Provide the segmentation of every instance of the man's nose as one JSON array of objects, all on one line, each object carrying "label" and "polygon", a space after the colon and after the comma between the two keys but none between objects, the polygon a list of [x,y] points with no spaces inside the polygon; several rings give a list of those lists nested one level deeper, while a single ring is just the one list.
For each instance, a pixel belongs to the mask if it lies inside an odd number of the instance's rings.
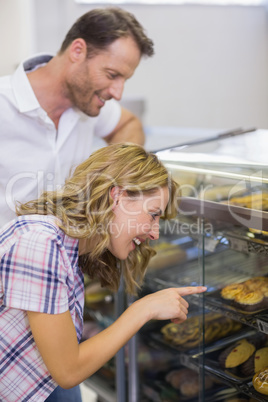
[{"label": "man's nose", "polygon": [[119,101],[121,98],[123,93],[124,87],[124,83],[126,82],[122,79],[118,79],[117,81],[116,79],[110,87],[110,94],[114,99]]}]

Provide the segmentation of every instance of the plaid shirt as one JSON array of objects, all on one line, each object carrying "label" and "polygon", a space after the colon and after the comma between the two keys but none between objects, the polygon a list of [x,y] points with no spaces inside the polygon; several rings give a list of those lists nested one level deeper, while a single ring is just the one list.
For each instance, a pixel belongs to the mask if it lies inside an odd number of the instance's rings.
[{"label": "plaid shirt", "polygon": [[43,401],[47,398],[57,385],[50,375],[35,344],[29,325],[26,310],[52,314],[59,314],[69,310],[76,329],[78,342],[81,338],[83,322],[84,288],[83,275],[78,266],[78,240],[68,237],[56,224],[55,218],[50,216],[31,215],[20,217],[4,226],[0,232],[0,385],[0,401],[9,402]]}]

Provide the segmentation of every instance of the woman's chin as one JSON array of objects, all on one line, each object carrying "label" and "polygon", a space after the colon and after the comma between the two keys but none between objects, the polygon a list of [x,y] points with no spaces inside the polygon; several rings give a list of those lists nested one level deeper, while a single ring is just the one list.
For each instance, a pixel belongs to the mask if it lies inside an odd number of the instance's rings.
[{"label": "woman's chin", "polygon": [[126,260],[128,257],[129,253],[126,253],[118,252],[114,250],[108,248],[108,249],[111,253],[113,256],[122,261]]},{"label": "woman's chin", "polygon": [[132,247],[124,247],[122,246],[119,250],[119,247],[108,247],[108,249],[114,257],[118,258],[118,259],[123,261],[127,259],[130,253],[134,251],[135,249],[136,248],[134,243],[132,241],[131,246]]},{"label": "woman's chin", "polygon": [[119,259],[122,261],[126,260],[128,258],[129,254],[130,253],[125,254],[127,253],[122,254],[124,253],[119,253],[117,257]]}]

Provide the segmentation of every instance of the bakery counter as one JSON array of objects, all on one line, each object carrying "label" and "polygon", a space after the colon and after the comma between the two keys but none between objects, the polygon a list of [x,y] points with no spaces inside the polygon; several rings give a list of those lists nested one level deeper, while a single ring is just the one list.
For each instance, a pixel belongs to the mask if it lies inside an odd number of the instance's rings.
[{"label": "bakery counter", "polygon": [[205,366],[206,370],[237,385],[239,388],[248,390],[251,386],[254,374],[265,369],[268,359],[268,335],[257,332],[248,331],[248,333],[239,333],[235,336],[230,338],[227,342],[217,342],[211,347],[205,349]]},{"label": "bakery counter", "polygon": [[[267,275],[268,265],[267,257],[265,254],[251,253],[241,253],[231,249],[227,246],[219,243],[213,253],[206,252],[206,269],[202,278],[200,275],[200,269],[196,258],[187,261],[175,263],[160,270],[152,270],[147,273],[145,279],[145,288],[149,291],[153,292],[167,287],[194,286],[204,282],[208,289],[204,295],[194,295],[186,297],[189,303],[197,306],[204,302],[205,308],[224,315],[242,323],[258,329],[263,332],[268,333],[268,304],[267,289],[268,279]],[[234,291],[235,287],[244,291],[235,299],[229,292]],[[223,289],[228,293],[223,297],[222,293]],[[252,267],[254,267],[254,278],[252,275]],[[251,284],[254,288],[249,293]],[[221,269],[219,270],[219,260]]]},{"label": "bakery counter", "polygon": [[[202,315],[192,315],[183,324],[177,324],[169,322],[160,323],[154,322],[144,328],[141,332],[143,338],[149,344],[156,349],[163,349],[169,353],[176,353],[176,361],[188,366],[192,364],[192,368],[198,367],[199,359],[203,353],[212,353],[229,345],[233,342],[256,334],[256,330],[222,315],[209,312],[204,315],[204,321]],[[262,337],[267,337],[267,334],[261,334]],[[202,341],[205,345],[203,348]]]},{"label": "bakery counter", "polygon": [[[200,370],[200,357],[203,359],[207,382],[206,393],[206,401],[210,401],[210,393],[215,394],[220,392],[223,386],[252,397],[258,401],[267,401],[267,397],[252,386],[253,376],[265,368],[268,360],[268,335],[259,332],[246,326],[242,326],[231,320],[213,313],[207,313],[205,317],[205,349],[201,348],[202,333],[200,329],[202,322],[202,316],[192,316],[184,323],[180,325],[168,323],[161,327],[157,322],[150,324],[150,328],[145,328],[141,334],[144,343],[168,356],[173,356],[160,365],[154,363],[154,371],[145,372],[147,379],[151,377],[151,387],[146,381],[146,385],[152,393],[152,387],[153,379],[156,386],[153,392],[159,392],[159,388],[163,392],[168,393],[168,383],[171,387],[169,394],[175,393],[174,388],[178,391],[177,397],[184,395],[179,378],[186,376],[185,370],[193,378],[198,377]],[[161,367],[159,374],[155,367]]]},{"label": "bakery counter", "polygon": [[[268,264],[266,252],[256,252],[256,247],[252,250],[248,248],[231,247],[230,237],[235,235],[238,240],[253,242],[261,241],[266,248],[266,233],[255,233],[247,228],[232,227],[226,222],[213,222],[213,233],[207,233],[203,238],[203,256],[205,264],[205,271],[200,270],[200,239],[198,235],[190,236],[190,231],[185,231],[185,238],[169,234],[159,240],[164,243],[164,249],[170,250],[174,247],[181,257],[178,262],[170,260],[160,268],[151,269],[147,272],[143,292],[153,292],[171,286],[185,286],[203,283],[208,287],[208,291],[203,295],[194,295],[186,297],[190,307],[187,321],[180,325],[167,322],[163,324],[155,323],[141,331],[148,344],[157,349],[172,353],[176,356],[176,364],[200,374],[200,366],[205,372],[210,378],[214,378],[213,395],[220,394],[221,390],[217,381],[222,382],[227,388],[244,395],[242,400],[267,402],[266,396],[259,393],[252,385],[253,374],[242,377],[220,367],[218,357],[221,351],[228,347],[233,343],[256,334],[261,337],[268,337],[268,309],[267,300]],[[162,374],[157,379],[145,384],[146,390],[154,395],[153,400],[157,400],[154,392],[165,395],[176,391],[169,391],[166,375]],[[243,300],[243,292],[237,300],[232,299],[232,294],[236,289],[245,291],[246,297],[246,304]],[[194,219],[183,219],[179,221],[178,227],[187,222],[188,226],[193,225]],[[199,400],[209,401],[210,395],[207,389],[205,395],[201,395]],[[180,390],[175,397],[167,400],[184,400]],[[249,299],[248,292],[252,287],[252,294]]]},{"label": "bakery counter", "polygon": [[[139,337],[139,352],[138,356],[142,353],[142,358],[138,357],[139,362],[139,366],[141,390],[139,397],[139,402],[157,401],[162,402],[173,402],[177,401],[196,402],[203,390],[200,386],[200,370],[198,365],[196,359],[188,360],[186,364],[179,360],[184,353],[179,353],[177,349],[168,343],[163,343],[152,335],[157,333],[161,334],[158,323],[154,322],[148,325],[149,328],[144,328]],[[224,400],[219,397],[229,395],[228,389],[229,385],[221,381],[217,377],[209,375],[204,376],[205,386],[205,401],[211,401]],[[232,394],[237,390],[233,389]]]},{"label": "bakery counter", "polygon": [[[239,362],[238,367],[224,367],[223,362],[233,355],[242,355],[253,337],[268,337],[268,322],[267,289],[264,285],[268,276],[268,169],[266,152],[267,132],[242,132],[233,138],[222,136],[213,140],[199,141],[156,153],[179,184],[181,192],[178,201],[178,217],[172,221],[161,222],[159,241],[153,242],[157,255],[151,259],[146,273],[144,285],[139,296],[169,287],[205,285],[207,290],[206,294],[187,296],[190,307],[187,321],[179,326],[169,322],[149,322],[123,350],[119,369],[115,374],[113,366],[101,376],[91,385],[99,387],[100,400],[112,400],[133,402],[218,401],[226,402],[267,401],[267,396],[255,388],[264,380],[262,390],[268,385],[268,377],[264,371],[255,381],[251,364],[252,357],[267,345],[253,345],[255,349],[245,362]],[[120,308],[115,308],[117,296],[95,289],[86,289],[85,311],[89,320],[87,325],[90,333],[98,330],[92,323],[103,328],[111,323],[127,304],[124,294],[120,299]],[[237,298],[230,298],[230,292],[237,287],[246,290]],[[248,284],[258,278],[262,278],[256,289],[250,293]],[[128,381],[123,377],[128,371]],[[124,389],[118,394],[121,384]],[[105,374],[112,377],[105,380]],[[105,389],[105,382],[111,388]]]},{"label": "bakery counter", "polygon": [[[142,392],[141,401],[143,402],[147,401],[158,402],[175,402],[179,401],[190,402],[196,402],[199,398],[201,390],[199,378],[199,373],[189,368],[177,365],[166,371],[160,371],[154,374],[153,378],[146,377],[142,382],[141,388]],[[204,376],[204,384],[205,398],[206,402],[226,401],[226,395],[234,395],[238,392],[234,389],[230,390],[226,385],[214,379],[210,376]]]},{"label": "bakery counter", "polygon": [[[257,401],[268,401],[267,376],[267,358],[268,348],[267,344],[256,337],[248,337],[234,342],[229,346],[224,348],[220,348],[214,352],[206,353],[205,358],[205,368],[206,372],[224,379],[235,386],[239,391],[244,393],[249,396],[254,397]],[[259,380],[265,378],[266,383]],[[255,339],[257,343],[253,343]]]},{"label": "bakery counter", "polygon": [[[266,352],[268,345],[268,295],[267,290],[268,274],[268,168],[266,157],[261,160],[258,152],[252,160],[252,151],[261,137],[267,144],[267,134],[259,131],[240,135],[233,138],[224,138],[164,150],[157,154],[180,186],[181,193],[178,202],[178,214],[175,220],[161,224],[160,238],[156,249],[158,253],[152,260],[146,275],[143,291],[149,293],[169,287],[177,287],[203,285],[207,286],[207,293],[185,297],[190,306],[187,321],[179,326],[171,322],[153,323],[140,331],[140,336],[144,337],[146,344],[157,350],[173,355],[167,370],[139,373],[141,387],[148,400],[159,401],[244,401],[267,401],[266,389],[268,382],[266,367],[268,363]],[[237,367],[224,367],[225,362],[233,359],[238,358]],[[258,371],[259,367],[252,366],[255,357],[258,362],[265,362],[265,366]],[[198,390],[190,380],[197,378],[199,385]],[[191,386],[183,388],[181,381],[182,377],[184,383]],[[256,343],[258,339],[264,339],[264,344]],[[235,294],[236,288],[242,292]],[[244,148],[249,151],[241,153]],[[195,396],[190,394],[195,391]]]},{"label": "bakery counter", "polygon": [[[201,388],[200,383],[198,383],[198,374],[193,372],[189,369],[180,367],[166,373],[160,373],[158,379],[148,380],[142,383],[142,394],[140,402],[196,402],[199,400],[203,400],[207,402],[267,402],[267,399],[260,397],[254,391],[243,392],[235,387],[229,386],[223,382],[219,382],[219,380],[212,377],[211,375],[206,377],[205,387],[211,387],[206,389],[204,395],[200,398],[198,394]],[[184,386],[180,383],[182,378]],[[185,375],[187,375],[187,379],[185,382]]]}]

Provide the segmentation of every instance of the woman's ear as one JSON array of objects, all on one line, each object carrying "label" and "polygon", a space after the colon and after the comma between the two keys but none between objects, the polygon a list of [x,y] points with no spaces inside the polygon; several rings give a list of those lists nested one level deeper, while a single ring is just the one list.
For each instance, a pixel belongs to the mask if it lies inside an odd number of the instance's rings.
[{"label": "woman's ear", "polygon": [[114,202],[113,207],[114,207],[119,204],[119,199],[122,193],[122,189],[118,186],[113,187],[110,191],[111,198],[112,198]]}]

